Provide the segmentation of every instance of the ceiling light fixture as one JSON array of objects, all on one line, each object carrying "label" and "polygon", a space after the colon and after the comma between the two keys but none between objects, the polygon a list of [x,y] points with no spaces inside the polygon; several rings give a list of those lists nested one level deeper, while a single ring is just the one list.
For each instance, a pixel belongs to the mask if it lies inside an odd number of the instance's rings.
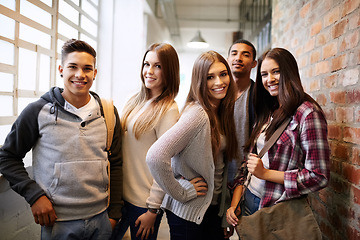
[{"label": "ceiling light fixture", "polygon": [[207,48],[209,45],[204,39],[201,35],[200,30],[198,30],[195,36],[191,40],[191,41],[187,43],[187,46],[191,48]]}]

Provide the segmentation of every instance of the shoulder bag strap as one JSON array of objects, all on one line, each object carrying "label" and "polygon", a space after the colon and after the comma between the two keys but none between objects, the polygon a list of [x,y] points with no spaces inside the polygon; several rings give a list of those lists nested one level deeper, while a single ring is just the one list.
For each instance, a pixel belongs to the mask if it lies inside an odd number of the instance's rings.
[{"label": "shoulder bag strap", "polygon": [[112,137],[113,139],[115,121],[114,116],[114,108],[113,101],[111,100],[103,99],[102,97],[101,101],[103,109],[105,122],[107,129],[107,135],[106,152],[107,150],[110,155],[110,149],[112,142]]},{"label": "shoulder bag strap", "polygon": [[[101,102],[103,109],[104,117],[107,130],[107,135],[106,150],[108,154],[109,157],[111,154],[110,148],[112,143],[114,131],[115,119],[114,109],[113,100],[109,100],[107,99],[101,98]],[[107,167],[108,179],[109,183],[107,188],[108,196],[107,206],[109,206],[110,202],[110,162],[108,159],[107,163]]]},{"label": "shoulder bag strap", "polygon": [[[258,155],[259,158],[262,158],[263,156],[275,143],[291,121],[291,118],[287,118],[274,133],[266,143]],[[238,204],[237,205],[236,209],[238,209],[244,197],[245,190],[248,186],[249,185],[252,174],[249,172],[247,176],[247,178],[244,184],[244,188],[242,192],[242,195]]]},{"label": "shoulder bag strap", "polygon": [[259,158],[262,158],[265,153],[273,146],[285,129],[291,120],[291,118],[287,118],[282,124],[274,133],[270,138],[265,144],[264,146],[258,155]]}]

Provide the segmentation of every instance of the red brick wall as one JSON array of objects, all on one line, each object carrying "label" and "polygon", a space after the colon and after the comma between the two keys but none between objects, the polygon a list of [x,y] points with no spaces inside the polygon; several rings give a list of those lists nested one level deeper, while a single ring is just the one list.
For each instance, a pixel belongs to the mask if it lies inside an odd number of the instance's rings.
[{"label": "red brick wall", "polygon": [[295,0],[291,1],[285,0],[273,0],[272,29],[272,47],[283,47],[291,51],[297,59],[303,84],[306,91],[316,99],[323,108],[328,119],[329,140],[331,151],[331,177],[329,186],[311,197],[312,206],[314,210],[325,239],[360,239],[360,90],[360,83],[359,79],[360,65],[360,0]]}]

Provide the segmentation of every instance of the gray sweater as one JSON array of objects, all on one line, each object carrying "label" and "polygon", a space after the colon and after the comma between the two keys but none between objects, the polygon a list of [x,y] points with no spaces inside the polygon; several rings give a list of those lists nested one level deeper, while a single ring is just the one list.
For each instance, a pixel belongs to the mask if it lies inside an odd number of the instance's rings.
[{"label": "gray sweater", "polygon": [[[211,140],[210,124],[207,113],[199,104],[192,104],[183,112],[178,122],[157,140],[148,151],[146,160],[150,170],[154,178],[166,194],[163,200],[161,207],[170,211],[176,215],[186,220],[200,224],[208,207],[210,204],[213,196],[214,182],[214,162],[212,153]],[[208,190],[205,196],[198,197],[195,188],[189,181],[196,177],[203,177],[208,185]]]}]

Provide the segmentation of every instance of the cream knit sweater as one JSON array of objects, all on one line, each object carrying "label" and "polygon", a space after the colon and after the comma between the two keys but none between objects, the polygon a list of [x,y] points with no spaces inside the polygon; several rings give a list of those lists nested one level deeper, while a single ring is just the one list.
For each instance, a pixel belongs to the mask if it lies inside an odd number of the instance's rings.
[{"label": "cream knit sweater", "polygon": [[[210,204],[213,196],[214,182],[214,163],[212,154],[210,124],[207,113],[199,104],[192,104],[183,112],[178,122],[156,141],[149,150],[146,159],[149,168],[154,178],[160,186],[166,193],[162,203],[161,207],[170,211],[176,215],[186,220],[200,224],[208,207]],[[208,185],[207,195],[198,197],[194,187],[189,181],[196,177],[203,177]]]},{"label": "cream knit sweater", "polygon": [[145,161],[147,151],[155,141],[171,127],[174,125],[178,118],[179,114],[178,108],[175,102],[173,104],[160,120],[154,128],[141,135],[139,139],[136,139],[133,130],[133,126],[136,120],[139,116],[150,104],[152,100],[150,100],[133,116],[129,116],[131,117],[127,125],[127,130],[124,132],[123,139],[123,199],[138,207],[147,208],[147,202],[150,208],[160,208],[164,193],[159,186],[157,186],[156,182],[153,182],[153,178]]}]

